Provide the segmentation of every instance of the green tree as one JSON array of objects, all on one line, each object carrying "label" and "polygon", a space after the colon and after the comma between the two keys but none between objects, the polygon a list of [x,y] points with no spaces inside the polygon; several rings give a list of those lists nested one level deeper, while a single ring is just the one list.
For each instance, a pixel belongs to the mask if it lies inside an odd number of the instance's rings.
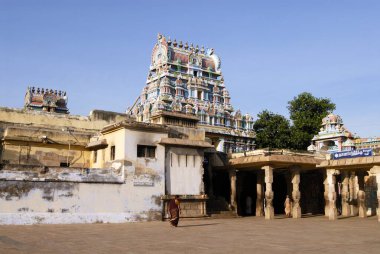
[{"label": "green tree", "polygon": [[288,120],[283,116],[278,114],[275,114],[267,110],[265,110],[259,113],[253,127],[256,133],[256,148],[288,148],[290,144],[290,125]]},{"label": "green tree", "polygon": [[304,92],[293,98],[295,99],[288,102],[288,108],[291,121],[292,119],[293,124],[291,128],[291,136],[290,147],[294,149],[302,150],[306,150],[310,143],[314,135],[317,134],[320,128],[322,120],[328,113],[333,111],[337,106],[327,98],[316,98],[311,93]]}]

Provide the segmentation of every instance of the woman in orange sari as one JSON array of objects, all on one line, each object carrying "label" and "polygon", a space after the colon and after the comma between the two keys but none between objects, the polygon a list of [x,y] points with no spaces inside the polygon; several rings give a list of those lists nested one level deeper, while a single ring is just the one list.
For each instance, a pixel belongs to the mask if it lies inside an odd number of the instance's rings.
[{"label": "woman in orange sari", "polygon": [[168,204],[168,214],[170,215],[170,219],[169,221],[172,226],[177,227],[178,225],[179,220],[180,208],[179,196],[177,195],[176,194],[175,198],[170,200]]}]

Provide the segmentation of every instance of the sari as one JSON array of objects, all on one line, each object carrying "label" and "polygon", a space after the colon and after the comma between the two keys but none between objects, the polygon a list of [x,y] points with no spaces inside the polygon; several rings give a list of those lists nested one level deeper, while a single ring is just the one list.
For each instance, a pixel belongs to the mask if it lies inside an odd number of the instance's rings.
[{"label": "sari", "polygon": [[176,227],[178,226],[179,218],[179,213],[180,209],[179,204],[179,200],[177,199],[173,199],[169,201],[168,206],[168,210],[170,215],[170,219],[169,221],[171,225]]}]

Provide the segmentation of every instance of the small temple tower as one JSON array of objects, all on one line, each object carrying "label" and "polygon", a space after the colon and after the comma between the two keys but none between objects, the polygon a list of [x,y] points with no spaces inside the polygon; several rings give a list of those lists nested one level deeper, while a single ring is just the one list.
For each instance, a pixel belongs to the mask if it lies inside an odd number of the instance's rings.
[{"label": "small temple tower", "polygon": [[67,106],[68,98],[66,92],[49,89],[30,87],[28,87],[26,93],[24,101],[24,108],[28,110],[34,110],[38,111],[51,112],[67,114],[69,113]]},{"label": "small temple tower", "polygon": [[187,43],[179,42],[158,34],[157,41],[153,49],[151,57],[151,63],[146,83],[139,98],[127,113],[135,115],[138,121],[182,126],[203,128],[206,132],[206,137],[215,147],[218,151],[227,152],[240,152],[254,150],[253,118],[248,114],[242,115],[239,109],[235,113],[231,103],[231,98],[225,84],[221,69],[221,60],[214,50]]},{"label": "small temple tower", "polygon": [[324,151],[330,153],[344,151],[349,151],[355,149],[355,145],[354,141],[355,139],[351,132],[346,129],[340,116],[330,113],[329,115],[322,119],[322,126],[319,133],[312,138],[313,144],[308,147],[308,151]]}]

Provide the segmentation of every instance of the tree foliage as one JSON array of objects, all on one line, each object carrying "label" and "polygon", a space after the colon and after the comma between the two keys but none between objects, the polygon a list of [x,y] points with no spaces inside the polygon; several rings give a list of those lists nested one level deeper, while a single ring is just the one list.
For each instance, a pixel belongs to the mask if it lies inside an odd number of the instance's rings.
[{"label": "tree foliage", "polygon": [[320,98],[314,97],[311,93],[304,92],[293,98],[295,99],[288,102],[288,107],[290,118],[293,124],[291,128],[291,135],[290,148],[301,150],[305,150],[309,146],[312,139],[314,135],[318,133],[322,120],[328,113],[333,111],[337,106],[327,98]]},{"label": "tree foliage", "polygon": [[283,115],[275,114],[267,110],[265,110],[258,114],[258,117],[253,127],[256,133],[256,148],[288,148],[290,144],[290,138],[289,140],[290,130],[290,126],[289,121]]},{"label": "tree foliage", "polygon": [[310,143],[314,135],[318,133],[322,120],[328,113],[333,111],[336,106],[327,98],[318,98],[309,93],[305,92],[293,98],[288,104],[289,115],[292,122],[292,126],[290,123],[284,116],[265,110],[258,114],[257,120],[254,125],[254,129],[256,133],[256,148],[283,148],[301,150],[306,150]]}]

